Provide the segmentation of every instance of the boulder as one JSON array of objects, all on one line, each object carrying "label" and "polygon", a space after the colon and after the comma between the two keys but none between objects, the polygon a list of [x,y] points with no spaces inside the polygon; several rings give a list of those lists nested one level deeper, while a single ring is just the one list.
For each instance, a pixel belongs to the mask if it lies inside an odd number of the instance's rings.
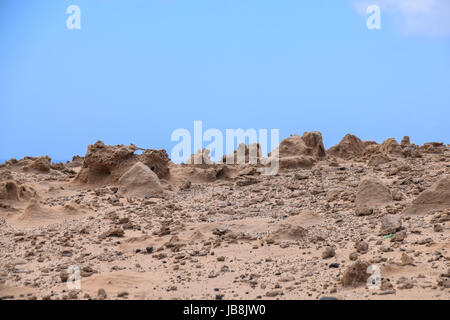
[{"label": "boulder", "polygon": [[120,177],[119,182],[119,192],[131,196],[140,197],[153,196],[161,194],[163,190],[157,175],[147,166],[140,162],[137,162],[127,171]]},{"label": "boulder", "polygon": [[365,146],[364,142],[357,137],[348,133],[338,144],[334,146],[327,150],[327,154],[340,158],[346,159],[350,159],[350,158],[362,156],[364,153]]},{"label": "boulder", "polygon": [[401,217],[399,216],[393,215],[387,214],[389,215],[385,215],[382,219],[381,228],[381,232],[384,234],[392,234],[402,229],[402,224]]},{"label": "boulder", "polygon": [[344,273],[342,278],[341,281],[344,287],[355,286],[356,286],[360,284],[365,283],[370,276],[371,275],[367,273],[368,266],[369,268],[369,263],[362,261],[358,260],[348,267],[347,268]]},{"label": "boulder", "polygon": [[393,201],[391,193],[389,189],[378,179],[369,177],[362,180],[359,185],[356,195],[355,203],[357,207],[379,208],[385,206]]}]

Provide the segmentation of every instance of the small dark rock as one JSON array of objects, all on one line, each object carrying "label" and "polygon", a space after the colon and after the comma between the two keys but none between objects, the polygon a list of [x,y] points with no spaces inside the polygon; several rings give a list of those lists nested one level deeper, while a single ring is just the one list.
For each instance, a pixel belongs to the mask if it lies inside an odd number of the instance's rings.
[{"label": "small dark rock", "polygon": [[339,268],[339,263],[331,263],[329,266],[329,268]]}]

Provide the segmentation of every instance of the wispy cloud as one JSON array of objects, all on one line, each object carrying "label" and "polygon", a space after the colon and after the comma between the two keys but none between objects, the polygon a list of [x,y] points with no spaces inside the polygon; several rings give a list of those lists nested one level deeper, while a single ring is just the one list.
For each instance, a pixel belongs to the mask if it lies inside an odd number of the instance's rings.
[{"label": "wispy cloud", "polygon": [[351,0],[352,5],[357,12],[366,16],[366,10],[369,5],[378,5],[382,11],[382,19],[384,14],[391,15],[400,32],[409,35],[436,36],[450,36],[450,0]]}]

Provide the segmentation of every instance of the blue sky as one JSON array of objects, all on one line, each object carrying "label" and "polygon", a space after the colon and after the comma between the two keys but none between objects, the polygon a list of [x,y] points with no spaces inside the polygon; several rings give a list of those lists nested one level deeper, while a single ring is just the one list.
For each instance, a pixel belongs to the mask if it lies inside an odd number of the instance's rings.
[{"label": "blue sky", "polygon": [[[359,9],[365,1],[231,0],[134,0],[122,1],[110,0],[30,1],[2,0],[0,6],[0,160],[49,154],[54,160],[68,160],[75,154],[84,154],[88,145],[100,139],[108,144],[133,143],[146,148],[166,148],[169,152],[176,143],[170,141],[171,132],[179,127],[193,130],[193,120],[202,120],[204,128],[280,129],[280,138],[313,130],[322,131],[326,148],[336,144],[348,132],[363,138],[380,142],[389,137],[401,138],[408,134],[417,145],[431,140],[450,143],[450,32],[424,32],[429,30],[446,31],[447,24],[428,26],[433,21],[445,21],[448,6],[434,9],[441,19],[429,18],[430,8],[392,7],[391,0],[380,0],[382,29],[370,31],[366,27],[367,14]],[[81,7],[81,30],[66,29],[66,8],[72,3]],[[419,13],[424,17],[418,29],[410,24]],[[422,3],[429,0],[410,0]]]}]

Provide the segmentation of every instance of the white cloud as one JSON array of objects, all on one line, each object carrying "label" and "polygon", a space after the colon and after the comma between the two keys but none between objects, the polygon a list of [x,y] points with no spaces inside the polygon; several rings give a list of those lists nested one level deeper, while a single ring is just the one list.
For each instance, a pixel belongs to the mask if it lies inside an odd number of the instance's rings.
[{"label": "white cloud", "polygon": [[402,33],[409,35],[440,36],[450,36],[450,0],[351,0],[354,9],[359,13],[363,15],[367,15],[366,10],[369,5],[378,5],[381,9],[382,20],[384,14],[390,15],[396,25]]}]

